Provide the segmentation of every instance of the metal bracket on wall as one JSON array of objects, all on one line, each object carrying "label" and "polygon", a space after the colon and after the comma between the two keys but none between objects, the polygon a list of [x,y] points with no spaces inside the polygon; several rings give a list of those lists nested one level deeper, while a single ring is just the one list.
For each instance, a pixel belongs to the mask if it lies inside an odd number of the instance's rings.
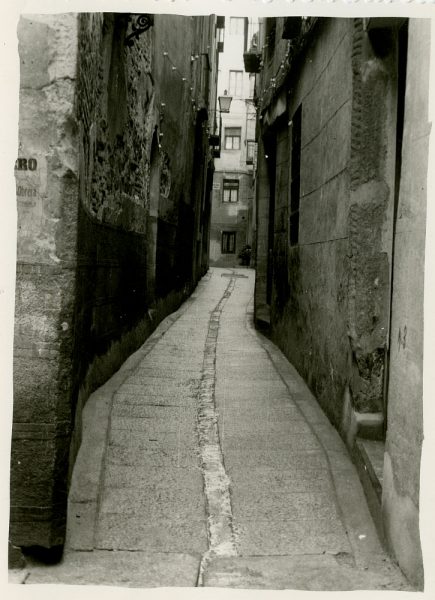
[{"label": "metal bracket on wall", "polygon": [[140,35],[146,31],[154,25],[154,15],[146,14],[140,14],[130,13],[128,16],[128,21],[131,21],[132,31],[125,39],[125,46],[132,47],[134,43],[134,38],[138,39]]}]

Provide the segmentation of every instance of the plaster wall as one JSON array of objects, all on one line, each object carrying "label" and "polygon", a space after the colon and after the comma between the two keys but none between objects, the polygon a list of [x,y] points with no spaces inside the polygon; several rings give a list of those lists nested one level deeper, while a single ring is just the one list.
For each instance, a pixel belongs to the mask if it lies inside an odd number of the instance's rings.
[{"label": "plaster wall", "polygon": [[18,31],[21,78],[20,95],[19,147],[16,171],[18,218],[15,328],[14,351],[14,402],[11,465],[10,537],[16,545],[34,545],[53,546],[62,543],[66,500],[66,477],[71,419],[72,349],[73,345],[78,183],[79,179],[78,140],[75,116],[75,82],[77,66],[78,17],[73,14],[63,15],[26,15],[19,20]]},{"label": "plaster wall", "polygon": [[[210,264],[213,266],[236,266],[240,264],[239,253],[248,242],[249,214],[250,207],[252,203],[252,175],[245,174],[224,171],[226,172],[215,172],[213,182],[214,186],[212,200],[212,217],[210,239]],[[239,180],[239,200],[235,203],[231,203],[223,202],[223,180],[227,178]],[[232,231],[236,232],[236,246],[234,254],[222,254],[222,231]]]},{"label": "plaster wall", "polygon": [[425,236],[429,139],[431,128],[428,118],[428,86],[430,71],[431,26],[429,21],[412,19],[409,22],[407,80],[400,189],[395,232],[392,313],[388,399],[388,422],[384,468],[383,491],[383,511],[387,539],[402,569],[413,582],[422,588],[423,582],[423,570],[419,532],[419,499],[420,459],[423,436],[422,374],[423,366],[423,311]]}]

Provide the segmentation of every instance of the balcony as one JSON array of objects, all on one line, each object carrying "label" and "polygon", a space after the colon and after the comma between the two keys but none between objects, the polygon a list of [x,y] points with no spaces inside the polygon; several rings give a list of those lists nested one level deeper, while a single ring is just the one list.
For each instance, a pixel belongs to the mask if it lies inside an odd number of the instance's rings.
[{"label": "balcony", "polygon": [[250,73],[259,73],[261,66],[261,58],[262,58],[261,54],[255,50],[251,49],[250,51],[243,54],[245,70],[245,72]]},{"label": "balcony", "polygon": [[210,135],[209,138],[209,144],[211,148],[213,158],[220,158],[220,149],[221,151],[220,144],[220,136],[218,135]]}]

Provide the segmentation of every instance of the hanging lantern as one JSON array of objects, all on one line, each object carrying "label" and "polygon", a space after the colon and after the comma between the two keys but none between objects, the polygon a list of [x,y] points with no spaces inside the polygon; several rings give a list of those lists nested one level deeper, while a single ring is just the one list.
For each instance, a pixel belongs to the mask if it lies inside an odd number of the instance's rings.
[{"label": "hanging lantern", "polygon": [[219,109],[221,113],[229,113],[232,100],[232,97],[227,95],[227,91],[225,89],[223,97],[222,95],[218,97],[219,105]]}]

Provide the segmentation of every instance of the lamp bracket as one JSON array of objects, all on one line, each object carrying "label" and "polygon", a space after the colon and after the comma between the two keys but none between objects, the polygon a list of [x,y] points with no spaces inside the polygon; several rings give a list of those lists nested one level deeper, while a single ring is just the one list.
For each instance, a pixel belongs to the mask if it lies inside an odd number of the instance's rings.
[{"label": "lamp bracket", "polygon": [[154,25],[154,15],[150,14],[146,14],[130,13],[128,16],[128,21],[131,21],[132,31],[125,39],[125,45],[129,47],[133,46],[135,38],[138,39],[141,34],[145,32]]}]

